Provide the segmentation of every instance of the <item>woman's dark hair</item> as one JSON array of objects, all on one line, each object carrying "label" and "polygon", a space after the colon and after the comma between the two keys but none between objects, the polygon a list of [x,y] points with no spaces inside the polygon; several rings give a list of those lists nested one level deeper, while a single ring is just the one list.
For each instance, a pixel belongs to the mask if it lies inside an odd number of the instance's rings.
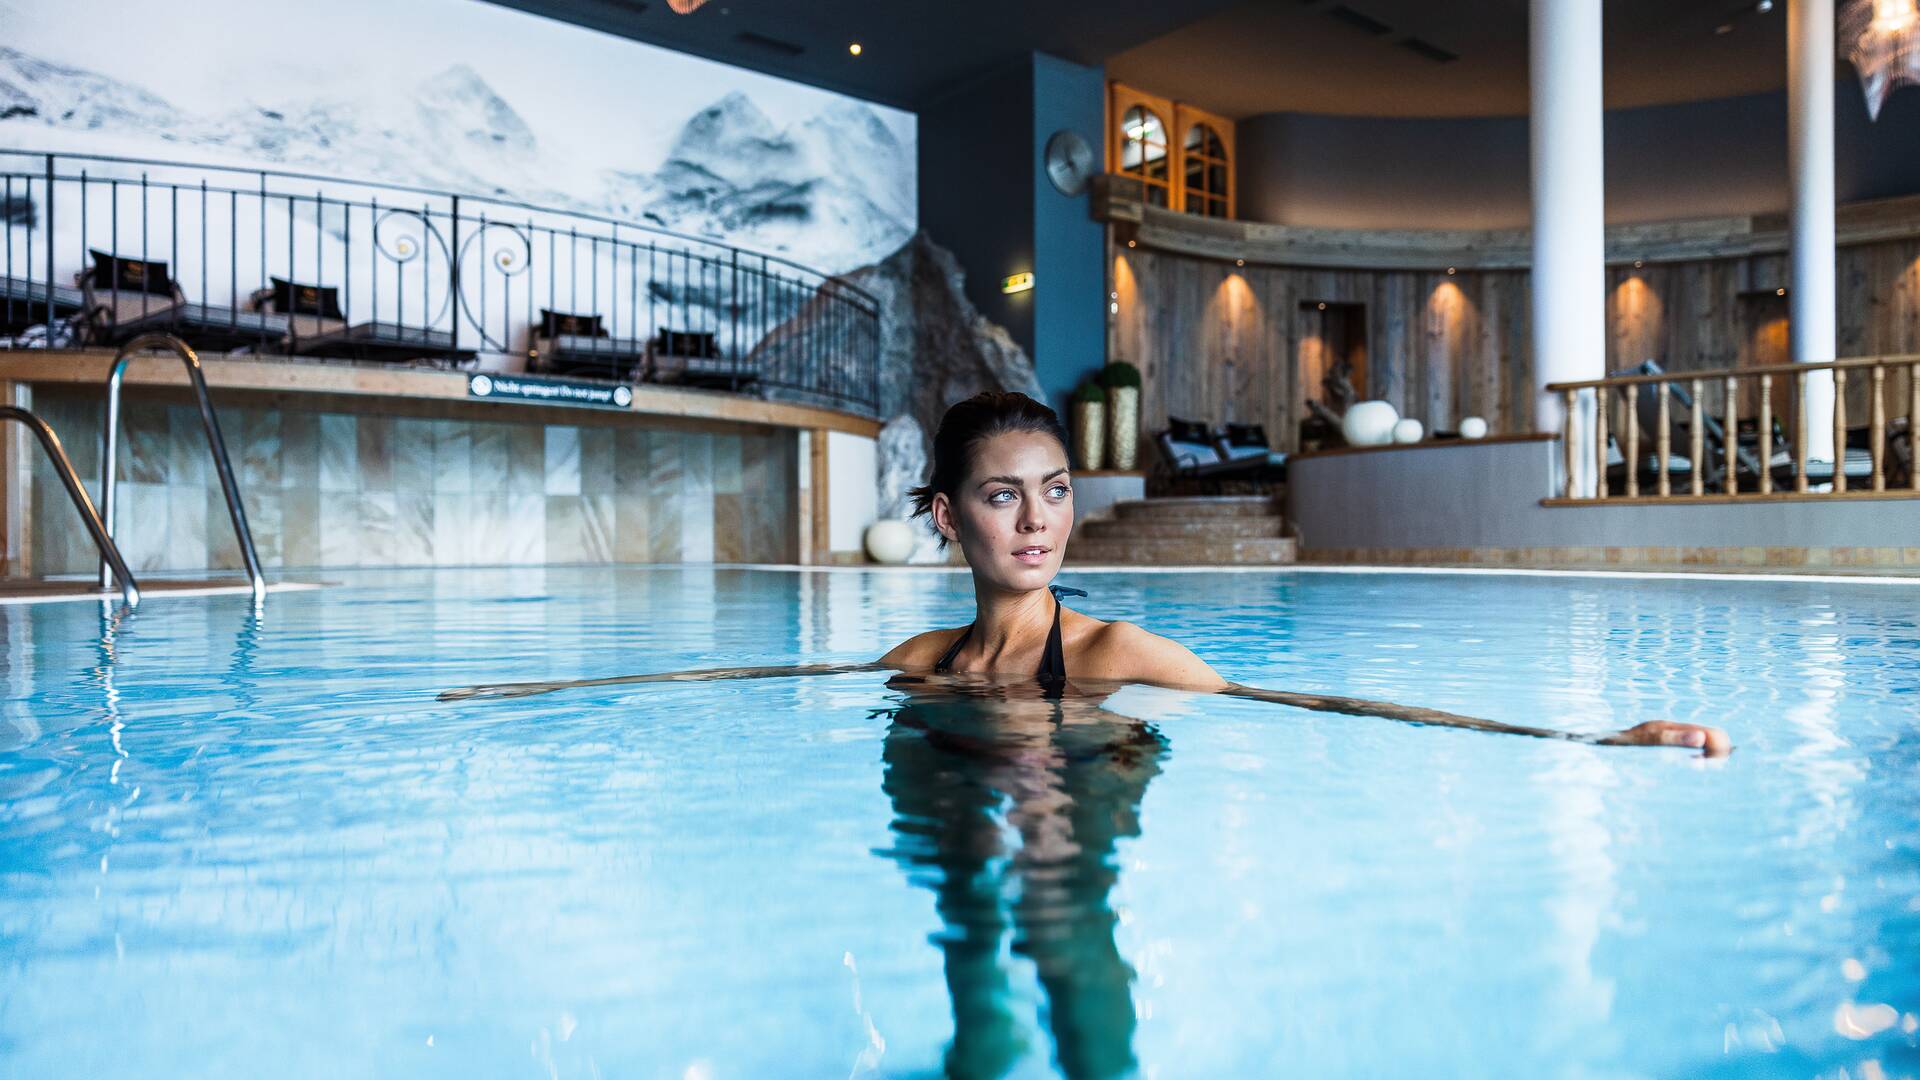
[{"label": "woman's dark hair", "polygon": [[[943,492],[952,498],[969,473],[975,448],[989,438],[1003,433],[1024,432],[1047,435],[1055,439],[1065,452],[1069,439],[1055,411],[1021,392],[986,392],[977,394],[950,407],[941,420],[933,439],[932,468],[927,484],[909,490],[914,518],[931,514],[934,494]],[[941,547],[947,544],[946,538],[941,536]]]}]

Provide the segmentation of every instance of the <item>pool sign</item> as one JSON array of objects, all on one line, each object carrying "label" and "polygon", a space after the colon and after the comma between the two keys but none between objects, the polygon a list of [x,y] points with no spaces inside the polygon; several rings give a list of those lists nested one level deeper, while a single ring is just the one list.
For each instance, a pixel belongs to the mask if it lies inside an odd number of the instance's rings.
[{"label": "pool sign", "polygon": [[475,398],[542,402],[547,403],[625,409],[633,403],[633,390],[628,386],[496,373],[477,373],[469,376],[468,385],[469,396]]}]

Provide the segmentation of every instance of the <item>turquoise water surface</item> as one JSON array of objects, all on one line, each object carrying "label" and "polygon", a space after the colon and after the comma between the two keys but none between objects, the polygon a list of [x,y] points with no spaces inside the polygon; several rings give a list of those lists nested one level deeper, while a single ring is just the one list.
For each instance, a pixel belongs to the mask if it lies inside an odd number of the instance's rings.
[{"label": "turquoise water surface", "polygon": [[1024,685],[966,679],[927,691],[874,672],[776,680],[625,686],[503,701],[435,702],[449,686],[721,666],[871,659],[909,634],[971,618],[970,579],[953,573],[634,569],[353,572],[332,589],[269,598],[154,599],[128,619],[76,604],[0,608],[0,1076],[775,1077],[1432,1075],[1894,1077],[1920,1071],[1920,587],[1844,583],[1387,574],[1066,574],[1088,614],[1133,620],[1187,644],[1230,679],[1592,732],[1663,718],[1723,725],[1739,747],[1729,760],[1422,727],[1144,687],[1052,706]]}]

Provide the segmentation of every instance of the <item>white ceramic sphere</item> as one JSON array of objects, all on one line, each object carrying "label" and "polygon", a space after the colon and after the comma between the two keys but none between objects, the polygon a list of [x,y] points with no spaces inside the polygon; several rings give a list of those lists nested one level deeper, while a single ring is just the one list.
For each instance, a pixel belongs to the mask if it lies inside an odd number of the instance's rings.
[{"label": "white ceramic sphere", "polygon": [[1419,442],[1424,435],[1424,427],[1421,421],[1413,418],[1404,418],[1396,422],[1392,429],[1392,438],[1395,443],[1408,444]]},{"label": "white ceramic sphere", "polygon": [[864,544],[868,553],[876,562],[893,565],[905,563],[912,554],[915,544],[914,532],[910,522],[900,519],[882,519],[869,526],[864,535]]},{"label": "white ceramic sphere", "polygon": [[1460,423],[1459,432],[1463,439],[1482,439],[1488,434],[1488,425],[1485,419],[1475,416],[1465,418]]},{"label": "white ceramic sphere", "polygon": [[1379,400],[1356,403],[1348,409],[1342,421],[1342,433],[1349,445],[1358,446],[1386,445],[1392,441],[1394,427],[1398,417],[1397,411],[1389,402]]}]

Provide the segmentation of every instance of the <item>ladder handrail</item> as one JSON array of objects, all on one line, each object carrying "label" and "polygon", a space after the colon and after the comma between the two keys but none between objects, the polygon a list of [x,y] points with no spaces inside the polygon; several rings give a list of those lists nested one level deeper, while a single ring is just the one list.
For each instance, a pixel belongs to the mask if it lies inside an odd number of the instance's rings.
[{"label": "ladder handrail", "polygon": [[[123,598],[129,608],[138,607],[140,593],[136,582],[77,475],[58,437],[46,422],[27,409],[9,404],[0,404],[0,420],[10,419],[18,421],[34,432],[48,456],[100,552],[104,563],[117,578]],[[111,587],[115,582],[111,579],[102,582],[103,587]]]},{"label": "ladder handrail", "polygon": [[[194,350],[179,338],[162,332],[137,335],[120,348],[107,379],[107,409],[103,439],[101,516],[108,537],[113,534],[115,514],[116,465],[121,392],[124,373],[136,353],[145,349],[163,349],[175,353],[185,365],[198,402],[200,414],[256,602],[263,600],[267,590],[220,428],[210,399],[200,361]],[[103,563],[100,574],[103,586],[110,583],[110,568]]]}]

